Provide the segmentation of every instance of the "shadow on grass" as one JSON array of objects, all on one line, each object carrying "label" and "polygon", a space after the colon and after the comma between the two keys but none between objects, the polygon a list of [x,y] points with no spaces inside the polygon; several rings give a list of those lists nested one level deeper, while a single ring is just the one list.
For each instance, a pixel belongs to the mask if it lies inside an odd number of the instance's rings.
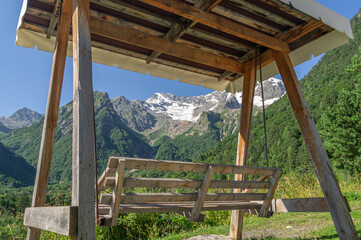
[{"label": "shadow on grass", "polygon": [[[323,239],[337,239],[338,237],[338,235],[336,234],[333,235],[323,236],[319,238],[298,238],[296,239],[302,240],[306,240]],[[273,236],[266,236],[268,237],[264,237],[261,239],[266,240],[277,240],[281,239]],[[359,238],[360,240],[361,238],[361,230],[357,231]],[[260,238],[246,238],[249,240],[257,240]],[[281,238],[284,239],[290,239],[288,238]],[[294,239],[293,237],[292,239]]]}]

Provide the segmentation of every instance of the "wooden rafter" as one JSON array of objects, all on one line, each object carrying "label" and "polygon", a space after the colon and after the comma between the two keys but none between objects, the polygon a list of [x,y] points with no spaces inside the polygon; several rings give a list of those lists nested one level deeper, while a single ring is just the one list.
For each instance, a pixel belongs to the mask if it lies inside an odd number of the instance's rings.
[{"label": "wooden rafter", "polygon": [[46,36],[48,38],[50,38],[52,35],[54,31],[56,25],[57,25],[60,14],[61,8],[61,0],[56,0],[53,12],[48,29]]},{"label": "wooden rafter", "polygon": [[284,52],[288,52],[290,51],[289,47],[287,43],[274,37],[264,34],[247,26],[241,25],[233,21],[215,14],[208,13],[178,0],[139,0],[156,7],[200,23],[205,25],[222,31],[235,36],[260,45],[276,50]]},{"label": "wooden rafter", "polygon": [[214,54],[203,51],[177,43],[176,43],[150,35],[115,24],[108,21],[102,20],[92,17],[91,20],[91,33],[120,41],[141,47],[160,52],[173,56],[217,68],[231,71],[243,74],[244,70],[244,64],[231,59],[230,58],[218,56]]},{"label": "wooden rafter", "polygon": [[[192,20],[188,21],[182,17],[181,16],[180,21],[184,21],[183,25],[178,23],[173,24],[169,30],[164,37],[164,39],[175,42],[176,41],[183,36],[186,32],[188,28],[192,28],[197,22]],[[214,7],[222,1],[223,0],[201,0],[194,5],[194,7],[198,8],[203,11],[207,12],[211,11]],[[162,53],[155,51],[153,51],[149,56],[146,61],[148,64],[150,63]]]},{"label": "wooden rafter", "polygon": [[[298,39],[307,34],[320,27],[324,26],[323,22],[319,20],[313,20],[309,22],[304,24],[299,25],[287,31],[278,34],[276,37],[288,43],[290,43]],[[271,50],[268,50],[261,54],[262,63],[262,67],[263,67],[269,64],[274,61],[273,55]],[[222,80],[228,77],[234,73],[229,71],[228,71],[224,71],[217,80]],[[247,55],[253,55],[252,51]],[[239,61],[243,60],[246,56],[245,56]]]}]

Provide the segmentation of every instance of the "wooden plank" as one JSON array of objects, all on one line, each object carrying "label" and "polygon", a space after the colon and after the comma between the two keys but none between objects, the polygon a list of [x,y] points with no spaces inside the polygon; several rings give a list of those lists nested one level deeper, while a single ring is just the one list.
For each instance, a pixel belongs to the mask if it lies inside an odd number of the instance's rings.
[{"label": "wooden plank", "polygon": [[284,199],[274,199],[272,202],[272,208],[273,208],[275,212],[329,212],[329,210],[326,202],[324,198],[322,197],[318,197],[320,198],[306,198]]},{"label": "wooden plank", "polygon": [[[289,30],[280,33],[276,35],[276,37],[288,43],[290,43],[298,39],[307,34],[320,27],[321,27],[325,25],[319,20],[311,20],[311,21],[294,27]],[[261,54],[261,64],[263,68],[274,61],[274,56],[273,58],[272,50],[267,50]],[[233,72],[227,71],[225,71],[220,77],[219,75],[219,80],[222,80],[233,74]],[[259,69],[259,65],[258,63],[257,69]],[[249,53],[253,55],[255,54],[253,53]],[[242,60],[239,61],[242,62]]]},{"label": "wooden plank", "polygon": [[[66,0],[63,2],[62,15],[58,30],[59,34],[57,38],[54,54],[47,102],[46,113],[44,119],[43,129],[36,176],[34,187],[32,202],[31,207],[39,207],[44,205],[46,200],[46,193],[48,185],[49,176],[54,143],[61,92],[67,51],[72,10],[71,7],[71,0]],[[27,239],[35,240],[40,239],[40,231],[30,227],[27,233]]]},{"label": "wooden plank", "polygon": [[[119,213],[144,213],[165,212],[177,212],[175,213],[183,212],[187,212],[193,209],[194,202],[184,202],[180,203],[158,203],[136,204],[121,204],[119,207]],[[254,202],[242,202],[232,201],[230,202],[205,202],[202,211],[229,210],[236,209],[244,211],[255,210],[259,210],[262,205]],[[99,212],[101,215],[105,215],[109,214],[109,205],[100,205]]]},{"label": "wooden plank", "polygon": [[275,35],[281,31],[277,28],[266,24],[262,22],[252,18],[239,13],[231,10],[222,6],[218,6],[212,10],[212,11],[221,15],[229,18],[239,22],[260,30],[263,32],[273,35]]},{"label": "wooden plank", "polygon": [[[244,76],[243,89],[242,105],[241,112],[240,124],[240,128],[238,136],[238,140],[236,160],[236,165],[243,166],[248,165],[248,159],[249,143],[251,127],[254,94],[256,79],[255,64],[255,60],[246,63],[246,72]],[[230,230],[230,238],[233,239],[237,239],[237,240],[242,238],[243,219],[243,211],[234,210],[231,215]],[[245,174],[237,174],[234,179],[240,181],[246,178]],[[236,189],[235,192],[240,192],[240,189]]]},{"label": "wooden plank", "polygon": [[73,159],[72,192],[72,206],[78,206],[78,234],[77,239],[95,240],[95,221],[94,196],[95,176],[94,167],[95,151],[94,106],[92,76],[92,60],[91,49],[90,28],[89,24],[90,14],[89,0],[73,0],[73,17],[72,22],[73,44],[73,115]]},{"label": "wooden plank", "polygon": [[[184,24],[180,24],[176,23],[172,25],[168,32],[167,32],[163,38],[167,40],[175,42],[176,41],[180,38],[186,33],[187,29],[193,27],[197,22],[193,21],[189,21],[189,22],[185,21]],[[194,7],[196,7],[207,12],[211,11],[216,5],[222,1],[223,0],[203,0],[205,1],[200,1],[195,4]],[[161,54],[161,52],[153,51],[152,52],[149,56],[146,61],[148,64],[150,63]],[[187,20],[182,17],[181,16],[181,21]]]},{"label": "wooden plank", "polygon": [[53,12],[48,29],[46,37],[49,38],[51,37],[54,31],[56,24],[57,26],[59,15],[60,15],[61,5],[61,0],[56,0],[56,1]]},{"label": "wooden plank", "polygon": [[49,231],[60,234],[68,236],[77,236],[78,212],[78,207],[74,206],[68,206],[66,207],[33,207],[25,209],[24,220],[24,225],[38,229]]},{"label": "wooden plank", "polygon": [[266,197],[262,206],[260,210],[259,215],[261,217],[268,217],[270,216],[269,211],[275,192],[277,188],[279,179],[283,171],[279,170],[274,174],[271,184],[271,186],[267,193]]},{"label": "wooden plank", "polygon": [[307,22],[313,19],[312,18],[312,17],[300,11],[295,8],[290,4],[289,5],[284,3],[279,0],[259,0],[262,2],[266,4],[279,9],[286,13],[304,21]]},{"label": "wooden plank", "polygon": [[[122,157],[118,157],[126,159],[126,168],[129,169],[154,170],[167,171],[194,172],[205,172],[209,164],[201,163],[196,163],[176,161],[157,160],[147,159],[132,158]],[[268,175],[267,176],[273,175],[278,168],[255,167],[245,166],[223,165],[218,164],[214,164],[215,169],[215,173],[236,174]]]},{"label": "wooden plank", "polygon": [[149,35],[103,20],[92,17],[91,20],[91,32],[98,35],[127,43],[163,53],[202,64],[239,73],[243,73],[244,69],[244,65],[234,60],[228,58],[215,55],[214,54],[202,51],[186,46]]},{"label": "wooden plank", "polygon": [[294,22],[287,19],[263,8],[251,3],[246,1],[242,2],[235,0],[229,0],[238,7],[247,11],[255,14],[261,17],[266,18],[271,21],[281,25],[292,27],[297,26]]},{"label": "wooden plank", "polygon": [[214,172],[214,168],[211,164],[208,168],[206,173],[201,187],[198,193],[197,198],[196,200],[189,219],[192,221],[199,221],[199,218],[203,204],[207,195],[209,187]]},{"label": "wooden plank", "polygon": [[[123,187],[126,188],[132,187],[138,188],[136,187],[145,188],[200,188],[202,184],[202,180],[181,179],[169,178],[124,178]],[[212,180],[210,184],[209,188],[231,188],[250,189],[250,191],[254,189],[267,189],[270,187],[270,183],[266,182],[261,182],[264,180],[258,180],[256,181],[240,181],[218,180]],[[105,181],[105,188],[113,187],[115,182],[115,177],[107,177]]]},{"label": "wooden plank", "polygon": [[[251,193],[254,188],[250,188],[246,187],[243,191],[242,189],[242,193]],[[257,181],[264,181],[270,176],[262,176],[258,178]],[[270,183],[266,182],[264,182],[268,185],[264,185],[268,188],[270,187]]]},{"label": "wooden plank", "polygon": [[[177,202],[192,201],[196,201],[198,194],[196,193],[124,193],[121,195],[120,202],[122,204],[141,203],[170,202]],[[205,198],[205,201],[251,201],[264,200],[267,194],[261,193],[208,193]],[[113,194],[103,193],[100,198],[100,203],[110,205]]]},{"label": "wooden plank", "polygon": [[288,55],[277,51],[273,51],[273,54],[280,72],[292,106],[307,148],[318,178],[337,231],[338,235],[340,239],[356,239],[358,238],[356,230],[339,186],[321,139],[301,89],[301,87],[294,70],[290,59]]},{"label": "wooden plank", "polygon": [[120,159],[118,165],[116,174],[115,179],[115,186],[112,195],[112,199],[110,211],[110,215],[112,219],[111,222],[111,226],[116,226],[117,224],[118,215],[120,199],[121,195],[123,182],[125,166],[125,161],[124,159]]},{"label": "wooden plank", "polygon": [[288,52],[290,51],[288,44],[280,40],[250,28],[214,14],[205,12],[178,0],[139,0],[164,10],[192,20],[227,33],[241,38],[261,45],[269,48],[281,51]]}]

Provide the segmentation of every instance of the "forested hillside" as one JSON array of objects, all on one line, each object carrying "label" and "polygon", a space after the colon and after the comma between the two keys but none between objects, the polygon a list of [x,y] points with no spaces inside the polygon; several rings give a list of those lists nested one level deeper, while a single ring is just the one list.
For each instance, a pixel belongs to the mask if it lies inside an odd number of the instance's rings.
[{"label": "forested hillside", "polygon": [[[95,110],[97,142],[98,170],[99,172],[105,168],[109,156],[148,157],[152,157],[153,149],[144,141],[142,136],[123,125],[119,117],[115,112],[108,96],[106,93],[95,92],[94,96],[95,102]],[[52,182],[67,181],[71,180],[71,169],[72,165],[71,161],[72,141],[72,102],[60,108],[59,115],[58,126],[56,133],[54,151],[50,174],[50,178]],[[42,131],[43,119],[29,127],[21,128],[1,137],[1,142],[12,150],[25,158],[27,162],[36,168]]]},{"label": "forested hillside", "polygon": [[[351,20],[355,40],[350,40],[348,44],[328,52],[301,81],[302,88],[330,158],[332,164],[340,170],[344,169],[351,174],[361,171],[361,89],[360,85],[361,79],[360,71],[361,59],[361,12]],[[270,166],[282,167],[285,173],[293,171],[302,172],[313,171],[312,165],[287,96],[284,97],[266,109]],[[235,160],[237,140],[237,133],[223,140],[223,141],[209,151],[200,155],[195,161],[199,162],[208,162],[234,164]],[[250,165],[265,166],[266,162],[262,116],[258,114],[253,120],[250,150]]]},{"label": "forested hillside", "polygon": [[13,152],[7,148],[1,143],[0,144],[0,187],[19,187],[32,185],[34,183],[35,175],[35,168],[28,164],[24,159]]}]

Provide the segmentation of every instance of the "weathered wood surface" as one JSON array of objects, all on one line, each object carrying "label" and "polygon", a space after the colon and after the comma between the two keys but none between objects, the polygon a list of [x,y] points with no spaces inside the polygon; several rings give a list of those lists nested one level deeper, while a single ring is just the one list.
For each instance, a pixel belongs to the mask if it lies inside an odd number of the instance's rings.
[{"label": "weathered wood surface", "polygon": [[275,193],[275,191],[277,188],[279,179],[283,171],[279,170],[274,174],[271,184],[271,186],[267,194],[261,209],[260,208],[259,216],[262,217],[266,217],[270,216],[269,213],[269,209],[271,205],[271,203]]},{"label": "weathered wood surface", "polygon": [[[247,63],[246,66],[246,72],[244,76],[243,89],[242,106],[241,111],[240,128],[238,136],[238,140],[236,160],[236,165],[241,166],[246,166],[248,163],[249,139],[251,128],[254,93],[256,81],[255,60],[252,61]],[[242,238],[243,219],[243,211],[234,210],[231,215],[230,232],[230,238],[233,239],[237,239],[237,240]],[[245,180],[245,174],[237,174],[234,179],[240,181]],[[235,192],[240,192],[240,190],[236,188]]]},{"label": "weathered wood surface", "polygon": [[272,207],[275,212],[329,212],[326,201],[323,197],[318,197],[320,198],[306,198],[284,199],[274,199],[272,202]]},{"label": "weathered wood surface", "polygon": [[111,226],[116,226],[117,224],[118,215],[119,207],[118,208],[120,201],[123,183],[124,174],[125,160],[121,159],[120,159],[118,163],[115,179],[115,186],[113,190],[112,197],[112,199],[110,211],[110,215],[112,219],[111,222]]},{"label": "weathered wood surface", "polygon": [[207,170],[202,184],[197,196],[194,206],[191,212],[190,219],[192,221],[199,221],[199,217],[202,209],[203,204],[206,198],[211,181],[214,171],[214,167],[211,165],[210,165]]},{"label": "weathered wood surface", "polygon": [[[202,184],[202,180],[181,179],[171,178],[124,178],[123,187],[126,188],[132,187],[153,188],[200,188]],[[249,190],[258,189],[267,189],[270,187],[270,183],[266,182],[261,182],[264,180],[252,181],[240,181],[218,180],[212,180],[210,184],[209,188],[228,188],[251,189]],[[105,181],[105,188],[113,187],[115,183],[115,177],[107,177]]]},{"label": "weathered wood surface", "polygon": [[228,19],[218,16],[214,14],[205,12],[178,0],[141,0],[141,1],[149,4],[159,8],[200,23],[233,35],[257,44],[273,49],[286,52],[290,51],[288,44],[278,39],[262,33],[255,30],[251,28],[234,22]]},{"label": "weathered wood surface", "polygon": [[[116,167],[116,159],[125,159],[126,163],[125,168],[128,169],[154,170],[165,171],[195,172],[206,172],[207,168],[209,164],[200,163],[196,163],[176,161],[157,160],[147,159],[131,158],[123,157],[110,157],[111,164],[109,164],[112,168]],[[214,173],[235,174],[265,175],[269,176],[273,175],[278,168],[257,167],[228,165],[212,164],[215,168]]]},{"label": "weathered wood surface", "polygon": [[[183,212],[192,211],[194,204],[194,202],[168,203],[157,203],[135,204],[123,204],[119,205],[119,213],[141,213],[162,212]],[[238,202],[234,201],[228,202],[209,202],[205,201],[201,211],[227,210],[238,209],[244,211],[254,210],[258,210],[261,208],[261,204],[250,202]],[[99,207],[99,214],[104,215],[109,214],[109,205],[105,205],[101,204]]]},{"label": "weathered wood surface", "polygon": [[173,56],[199,63],[209,66],[240,73],[244,73],[244,66],[243,64],[229,58],[218,56],[214,54],[183,45],[183,44],[176,43],[131,29],[113,23],[108,21],[102,20],[92,17],[91,26],[91,32],[98,35],[110,38],[134,45],[164,53]]},{"label": "weathered wood surface", "polygon": [[[314,30],[324,25],[321,20],[311,20],[311,21],[299,25],[294,27],[289,30],[278,33],[275,37],[289,44],[290,43],[313,31]],[[274,61],[272,50],[268,49],[270,50],[267,50],[261,54],[261,65],[262,67],[266,66]],[[219,76],[219,80],[222,80],[233,74],[233,72],[227,71],[226,71]],[[243,56],[240,60],[240,62],[242,62],[249,57],[250,59],[253,54],[255,53],[251,52],[249,52]],[[259,69],[259,65],[258,63],[257,69]]]},{"label": "weathered wood surface", "polygon": [[61,0],[56,0],[56,1],[53,12],[48,29],[47,34],[47,38],[49,38],[51,37],[58,22],[59,14],[60,16],[61,6]]},{"label": "weathered wood surface", "polygon": [[[192,27],[198,22],[192,21],[188,21],[185,19],[181,17],[180,20],[185,22],[182,24],[176,23],[172,25],[168,32],[165,34],[163,38],[167,40],[175,42],[176,41],[180,38],[186,33],[187,29]],[[199,1],[193,6],[196,7],[207,12],[211,11],[218,3],[222,1],[223,0],[207,0],[203,1]],[[148,64],[150,63],[161,54],[161,52],[153,51],[152,52],[149,56],[146,61]]]},{"label": "weathered wood surface", "polygon": [[72,206],[78,206],[78,234],[77,239],[95,240],[95,220],[94,197],[95,175],[94,169],[95,149],[94,109],[92,71],[91,39],[90,36],[90,15],[89,0],[73,0],[73,19],[72,23],[73,43],[73,114],[73,159],[72,192]]},{"label": "weathered wood surface", "polygon": [[[38,162],[36,177],[34,186],[33,197],[31,206],[36,207],[43,206],[45,203],[49,177],[52,156],[55,136],[60,99],[65,65],[71,19],[72,9],[71,0],[63,0],[62,17],[58,29],[58,35],[55,48],[52,68],[49,89],[46,112],[44,119],[43,130]],[[27,239],[35,240],[40,239],[40,230],[29,227],[27,235]]]},{"label": "weathered wood surface", "polygon": [[57,233],[68,236],[77,236],[78,212],[78,207],[74,206],[69,206],[67,207],[33,207],[25,209],[24,220],[24,225],[38,229],[49,231]]},{"label": "weathered wood surface", "polygon": [[[177,202],[192,201],[196,201],[198,193],[123,193],[120,197],[120,204],[142,203]],[[264,200],[267,194],[261,193],[208,193],[205,197],[205,201],[251,201]],[[112,200],[112,194],[102,193],[100,199],[100,204],[106,204],[110,205]]]},{"label": "weathered wood surface", "polygon": [[276,51],[272,51],[285,86],[293,109],[306,145],[322,189],[339,237],[341,239],[357,239],[358,237],[351,217],[349,213],[347,205],[339,186],[326,152],[312,116],[307,104],[300,85],[288,54],[283,53]]}]

